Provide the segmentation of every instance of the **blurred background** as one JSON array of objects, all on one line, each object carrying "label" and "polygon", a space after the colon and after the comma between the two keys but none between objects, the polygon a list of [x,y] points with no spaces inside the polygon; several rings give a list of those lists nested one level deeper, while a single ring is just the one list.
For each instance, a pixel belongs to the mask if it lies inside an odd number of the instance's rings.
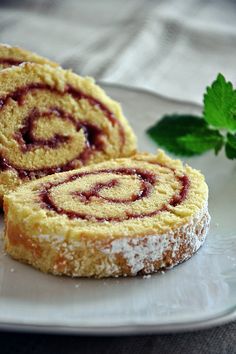
[{"label": "blurred background", "polygon": [[68,0],[6,0],[0,2],[0,42],[21,46],[57,61],[64,67],[69,68],[82,75],[94,76],[97,80],[145,88],[173,98],[201,103],[202,95],[206,85],[210,83],[216,76],[218,72],[223,72],[227,79],[236,82],[236,1],[232,0]]}]

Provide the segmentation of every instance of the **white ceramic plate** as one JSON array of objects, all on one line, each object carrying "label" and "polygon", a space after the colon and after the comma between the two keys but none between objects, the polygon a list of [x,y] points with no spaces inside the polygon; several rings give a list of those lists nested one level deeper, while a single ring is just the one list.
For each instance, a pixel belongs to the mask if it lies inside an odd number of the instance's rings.
[{"label": "white ceramic plate", "polygon": [[[0,257],[0,327],[9,329],[69,333],[100,334],[118,334],[177,331],[203,328],[227,322],[236,318],[236,170],[235,162],[229,161],[223,155],[217,158],[211,153],[204,156],[187,160],[191,165],[202,170],[206,177],[210,190],[210,212],[212,216],[211,228],[206,243],[192,259],[163,274],[156,274],[147,279],[140,277],[133,278],[100,280],[76,279],[46,275],[26,265],[18,263],[2,253]],[[122,103],[124,111],[131,123],[139,139],[139,149],[154,152],[156,147],[145,134],[145,130],[157,120],[163,113],[183,112],[199,112],[199,107],[166,99],[150,92],[117,86],[104,85],[108,94]]]}]

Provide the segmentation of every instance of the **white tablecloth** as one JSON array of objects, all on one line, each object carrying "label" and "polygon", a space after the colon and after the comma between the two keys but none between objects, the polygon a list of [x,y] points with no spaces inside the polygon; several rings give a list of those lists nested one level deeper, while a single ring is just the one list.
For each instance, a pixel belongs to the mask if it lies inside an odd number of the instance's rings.
[{"label": "white tablecloth", "polygon": [[70,67],[80,74],[92,76],[100,80],[147,88],[174,98],[201,102],[203,90],[216,76],[218,72],[224,73],[228,79],[236,83],[236,1],[232,0],[165,0],[161,1],[149,0],[46,0],[25,0],[16,1],[6,0],[0,2],[0,42],[19,45],[49,57],[59,62],[66,67]]}]

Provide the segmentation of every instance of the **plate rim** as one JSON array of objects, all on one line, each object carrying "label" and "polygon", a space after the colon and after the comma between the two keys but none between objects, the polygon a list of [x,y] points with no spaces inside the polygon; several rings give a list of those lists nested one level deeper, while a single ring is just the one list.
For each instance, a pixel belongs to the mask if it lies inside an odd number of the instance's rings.
[{"label": "plate rim", "polygon": [[168,324],[135,324],[107,326],[79,326],[64,324],[66,325],[34,324],[17,323],[15,322],[9,323],[0,322],[0,330],[9,331],[27,332],[34,333],[77,335],[115,336],[138,335],[166,334],[171,333],[175,333],[190,332],[209,329],[218,326],[230,323],[236,320],[236,306],[234,306],[232,311],[231,309],[218,316],[203,320],[195,321],[170,323]]},{"label": "plate rim", "polygon": [[[112,325],[108,326],[106,325],[96,326],[84,325],[80,326],[64,324],[37,324],[23,323],[11,321],[0,321],[0,330],[8,331],[55,334],[78,335],[96,335],[100,336],[123,335],[157,334],[172,333],[177,333],[194,331],[207,329],[232,322],[236,320],[236,304],[216,316],[214,315],[202,320],[190,321],[186,319],[182,322],[163,323],[156,324],[152,323],[136,324],[132,323],[123,325]],[[177,99],[163,95],[154,91],[145,88],[126,85],[99,80],[95,82],[103,88],[124,90],[153,96],[164,101],[180,105],[186,105],[191,106],[196,109],[200,109],[203,107],[200,104],[189,101]]]}]

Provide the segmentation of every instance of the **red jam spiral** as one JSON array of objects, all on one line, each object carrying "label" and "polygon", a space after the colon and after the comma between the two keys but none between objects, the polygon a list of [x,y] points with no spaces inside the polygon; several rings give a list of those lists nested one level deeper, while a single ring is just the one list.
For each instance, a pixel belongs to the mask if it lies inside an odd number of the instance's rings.
[{"label": "red jam spiral", "polygon": [[[14,132],[12,137],[18,145],[23,155],[30,151],[36,152],[40,148],[51,149],[56,149],[71,142],[72,137],[68,134],[55,133],[51,138],[37,138],[34,133],[37,123],[40,119],[46,119],[50,120],[53,117],[70,123],[78,134],[83,134],[85,140],[83,151],[75,152],[73,158],[61,164],[49,165],[45,161],[45,167],[41,167],[28,168],[15,161],[14,162],[3,152],[0,157],[0,171],[11,169],[17,172],[20,178],[28,178],[39,177],[57,172],[66,171],[75,168],[80,160],[81,165],[86,164],[92,155],[98,151],[105,152],[105,138],[109,139],[106,130],[90,122],[85,118],[80,120],[75,118],[72,113],[68,113],[55,104],[51,106],[31,108],[27,116],[23,118],[20,129]],[[112,127],[118,128],[119,135],[120,139],[119,143],[121,151],[125,141],[125,137],[124,130],[120,122],[108,108],[103,103],[96,99],[69,85],[62,92],[55,88],[45,84],[39,83],[33,83],[27,86],[24,86],[0,98],[0,115],[5,113],[3,111],[10,100],[16,101],[18,108],[23,107],[28,94],[33,96],[40,91],[48,92],[55,95],[60,101],[65,95],[69,96],[78,103],[82,99],[87,101],[90,106],[94,107],[103,113],[105,118],[111,123]]]},{"label": "red jam spiral", "polygon": [[[132,205],[136,204],[155,193],[155,187],[160,183],[158,174],[139,167],[135,168],[124,167],[120,168],[102,169],[93,171],[83,172],[78,172],[69,176],[58,182],[54,182],[43,185],[39,195],[39,200],[43,208],[47,209],[61,215],[65,215],[71,219],[77,219],[88,220],[98,222],[120,222],[125,220],[141,218],[154,216],[162,212],[167,211],[171,207],[175,207],[181,204],[185,199],[187,195],[189,186],[189,178],[185,175],[181,176],[177,176],[173,170],[165,166],[161,166],[161,168],[167,168],[179,184],[179,189],[167,201],[157,208],[154,204],[153,210],[138,212],[132,211]],[[119,211],[117,211],[118,215],[110,216],[101,216],[83,212],[79,206],[80,205],[90,206],[98,202],[98,210],[102,207],[103,203],[109,203],[110,206],[127,206],[127,209],[119,215]],[[133,181],[138,183],[139,187],[136,191],[130,191],[130,196],[124,198],[119,195],[111,196],[107,196],[101,193],[108,190],[112,192],[113,188],[122,187],[125,178],[132,178]],[[56,200],[55,192],[61,193],[65,193],[66,201],[71,199],[78,202],[78,206],[77,210],[73,210]],[[81,189],[80,182],[83,182],[83,179],[87,179],[92,176],[96,176],[96,180],[92,182],[90,188]],[[69,190],[65,192],[64,187],[73,184]],[[97,181],[102,178],[105,180]]]}]

